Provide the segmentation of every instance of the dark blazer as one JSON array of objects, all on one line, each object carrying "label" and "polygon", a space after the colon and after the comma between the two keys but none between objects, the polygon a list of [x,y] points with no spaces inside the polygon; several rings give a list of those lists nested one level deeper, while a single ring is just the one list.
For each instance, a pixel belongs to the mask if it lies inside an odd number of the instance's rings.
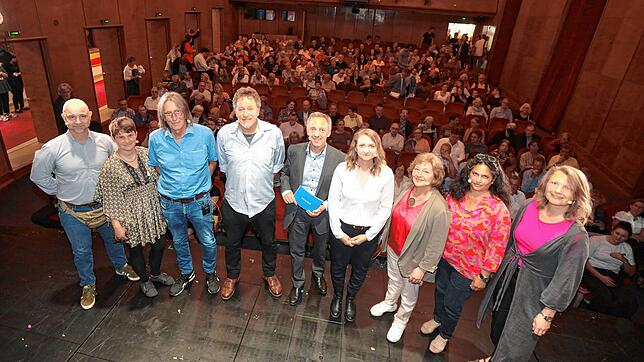
[{"label": "dark blazer", "polygon": [[[527,139],[525,132],[521,132],[520,134],[514,136],[512,140],[513,146],[515,147],[515,151],[518,152],[519,149],[524,148],[528,148]],[[533,140],[539,143],[540,143],[541,139],[539,135],[535,134],[534,133],[531,140]]]},{"label": "dark blazer", "polygon": [[[306,151],[309,143],[292,144],[288,149],[285,164],[281,172],[281,193],[288,190],[295,192],[302,182],[306,158]],[[332,146],[327,144],[325,158],[320,178],[315,196],[323,200],[327,200],[332,177],[338,164],[345,161],[345,154]],[[318,234],[322,234],[328,232],[329,226],[328,214],[325,210],[315,221],[315,228]],[[286,204],[284,219],[284,227],[288,228],[293,221],[298,206],[294,204]]]}]

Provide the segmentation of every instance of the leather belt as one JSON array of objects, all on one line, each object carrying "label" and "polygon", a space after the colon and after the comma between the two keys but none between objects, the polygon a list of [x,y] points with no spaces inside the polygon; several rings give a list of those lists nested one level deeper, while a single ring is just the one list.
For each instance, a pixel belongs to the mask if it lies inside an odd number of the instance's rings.
[{"label": "leather belt", "polygon": [[169,197],[162,194],[160,194],[160,196],[166,199],[174,202],[183,203],[189,203],[197,200],[208,194],[208,192],[202,192],[190,198],[180,198],[174,199]]},{"label": "leather belt", "polygon": [[358,226],[349,224],[342,221],[341,220],[341,224],[344,226],[346,226],[352,229],[360,232],[364,232],[371,228],[369,227],[371,226]]},{"label": "leather belt", "polygon": [[[67,202],[65,202],[68,206],[73,207],[93,207],[100,206],[100,203],[96,202],[92,202],[83,204],[74,204]],[[65,201],[60,201],[63,202]]]}]

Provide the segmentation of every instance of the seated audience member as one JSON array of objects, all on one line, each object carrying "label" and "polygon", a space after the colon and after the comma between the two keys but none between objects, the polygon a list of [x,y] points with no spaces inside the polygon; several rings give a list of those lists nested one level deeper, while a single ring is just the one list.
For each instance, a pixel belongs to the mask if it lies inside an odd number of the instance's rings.
[{"label": "seated audience member", "polygon": [[417,125],[423,130],[423,134],[424,136],[429,138],[432,142],[433,143],[437,141],[438,139],[438,129],[434,124],[434,120],[433,116],[426,116],[424,120]]},{"label": "seated audience member", "polygon": [[333,103],[331,103],[326,113],[332,119],[332,123],[335,125],[337,122],[343,118],[337,111],[337,104]]},{"label": "seated audience member", "polygon": [[619,211],[613,216],[614,222],[622,221],[626,222],[630,224],[632,229],[632,235],[636,240],[644,241],[644,199],[640,198],[632,200],[627,211]]},{"label": "seated audience member", "polygon": [[514,118],[517,120],[530,121],[532,121],[531,116],[531,105],[528,103],[524,103],[519,109],[519,111]]},{"label": "seated audience member", "polygon": [[534,160],[538,157],[545,158],[542,154],[539,153],[539,145],[538,141],[532,140],[528,146],[528,152],[524,152],[519,159],[519,165],[520,171],[524,170],[531,167]]},{"label": "seated audience member", "polygon": [[149,122],[148,127],[149,129],[147,134],[145,138],[141,144],[142,147],[146,147],[147,149],[149,142],[149,137],[152,132],[160,128],[157,120],[154,119]]},{"label": "seated audience member", "polygon": [[589,240],[589,258],[586,264],[586,269],[582,281],[582,285],[591,292],[592,297],[588,308],[594,311],[628,319],[634,315],[638,308],[637,300],[631,289],[624,285],[624,278],[620,273],[623,269],[626,275],[633,276],[636,271],[635,261],[632,249],[626,241],[632,234],[631,224],[621,221],[612,228],[612,235],[600,235],[592,236]]},{"label": "seated audience member", "polygon": [[[422,129],[418,127],[413,132],[411,137],[406,141],[404,149],[408,152],[419,153],[430,152],[431,148],[429,141],[423,137]],[[407,148],[407,144],[409,144],[409,151]]]},{"label": "seated audience member", "polygon": [[464,133],[463,142],[467,144],[470,140],[470,135],[472,131],[477,130],[478,130],[481,135],[481,139],[480,142],[485,143],[485,132],[481,126],[480,123],[481,123],[479,118],[471,118],[470,121],[470,127],[465,130],[465,135]]},{"label": "seated audience member", "polygon": [[591,193],[592,209],[591,213],[585,225],[585,227],[588,233],[605,234],[607,233],[607,226],[605,222],[607,215],[604,210],[604,206],[607,202],[606,198],[602,193],[597,190],[591,189]]},{"label": "seated audience member", "polygon": [[336,89],[336,84],[332,79],[330,74],[326,73],[325,73],[322,78],[321,85],[322,89],[324,89],[327,93],[331,91]]},{"label": "seated audience member", "polygon": [[364,121],[363,121],[360,126],[359,129],[362,129],[371,128],[368,122]]},{"label": "seated audience member", "polygon": [[490,113],[490,119],[496,118],[500,118],[507,119],[509,123],[510,122],[514,122],[513,121],[514,118],[511,110],[509,107],[510,102],[508,98],[504,98],[501,102],[500,106],[496,107],[493,108]]},{"label": "seated audience member", "polygon": [[362,123],[363,123],[362,116],[357,113],[357,107],[356,107],[352,105],[348,107],[348,113],[344,118],[344,122],[346,127],[348,127],[354,130],[359,129]]},{"label": "seated audience member", "polygon": [[150,96],[147,97],[144,102],[144,105],[148,111],[149,110],[157,111],[157,107],[160,97],[159,93],[159,89],[156,87],[152,87],[150,92]]},{"label": "seated audience member", "polygon": [[299,135],[301,139],[304,137],[305,132],[303,124],[298,123],[298,119],[294,110],[290,115],[288,121],[280,123],[279,127],[282,133],[285,143],[293,132]]},{"label": "seated audience member", "polygon": [[133,120],[137,126],[141,126],[146,125],[154,118],[152,115],[147,113],[147,109],[144,105],[140,105],[142,106],[139,106],[138,111],[135,116]]},{"label": "seated audience member", "polygon": [[461,161],[465,160],[465,145],[460,141],[463,132],[461,127],[456,127],[450,131],[450,135],[448,137],[444,137],[438,140],[432,151],[435,154],[440,155],[441,146],[446,143],[449,143],[451,147],[450,155],[451,155],[453,165],[457,170],[458,165]]},{"label": "seated audience member", "polygon": [[405,166],[401,163],[396,163],[394,170],[394,197],[398,196],[401,190],[405,189],[411,185],[411,180],[406,175],[406,171]]},{"label": "seated audience member", "polygon": [[403,108],[400,112],[399,119],[398,118],[397,122],[399,125],[400,129],[399,133],[404,137],[406,138],[410,136],[413,130],[413,127],[408,117],[409,112],[408,111],[408,110]]},{"label": "seated audience member", "polygon": [[450,116],[447,124],[443,125],[439,128],[439,136],[437,137],[441,138],[448,137],[450,134],[452,129],[459,127],[459,118],[456,116]]},{"label": "seated audience member", "polygon": [[536,157],[534,161],[531,169],[527,169],[523,171],[523,176],[522,180],[521,189],[525,194],[530,194],[534,193],[541,179],[545,174],[545,159],[540,157]]},{"label": "seated audience member", "polygon": [[370,128],[380,133],[386,132],[389,126],[390,121],[384,116],[384,108],[382,104],[375,105],[375,114],[369,117],[367,120],[370,125]]},{"label": "seated audience member", "polygon": [[[503,99],[501,96],[500,91],[498,88],[493,88],[489,93],[487,97],[486,98],[486,106],[488,110],[491,110],[497,107],[500,107]],[[494,118],[493,117],[490,113],[490,118]]]},{"label": "seated audience member", "polygon": [[568,132],[563,132],[559,134],[557,138],[551,141],[547,144],[545,148],[545,152],[559,152],[561,147],[564,145],[569,145],[570,143],[570,136]]},{"label": "seated audience member", "polygon": [[272,123],[274,119],[272,107],[268,104],[268,97],[264,95],[260,96],[261,102],[261,107],[260,109],[263,114],[263,118],[259,118],[262,120]]},{"label": "seated audience member", "polygon": [[475,129],[470,133],[469,138],[469,142],[465,143],[465,152],[467,159],[474,155],[481,153],[482,154],[488,154],[488,147],[481,141],[482,135],[482,130]]},{"label": "seated audience member", "polygon": [[343,120],[341,119],[336,122],[333,132],[332,131],[330,138],[330,143],[337,147],[344,146],[349,146],[353,136],[352,130],[346,128]]},{"label": "seated audience member", "polygon": [[320,81],[315,81],[315,85],[314,88],[310,89],[308,93],[308,97],[317,104],[320,109],[326,109],[327,105],[327,98],[326,91],[323,89]]},{"label": "seated audience member", "polygon": [[561,147],[558,155],[553,155],[548,163],[547,168],[550,168],[554,166],[560,166],[565,165],[573,167],[579,169],[579,164],[575,157],[571,157],[572,151],[571,147],[566,145]]},{"label": "seated audience member", "polygon": [[303,138],[298,132],[292,131],[289,136],[285,141],[285,142],[287,149],[289,145],[300,143],[303,141]]},{"label": "seated audience member", "polygon": [[508,176],[516,168],[517,162],[514,152],[511,148],[510,141],[504,138],[500,143],[497,149],[489,153],[496,157]]},{"label": "seated audience member", "polygon": [[286,107],[281,110],[280,111],[278,115],[277,120],[280,124],[289,120],[290,118],[291,113],[295,112],[296,102],[293,100],[289,100],[286,105]]},{"label": "seated audience member", "polygon": [[185,97],[186,96],[188,92],[188,88],[185,82],[181,80],[180,75],[176,74],[172,76],[172,81],[169,85],[168,87],[168,91],[178,93]]},{"label": "seated audience member", "polygon": [[120,117],[127,117],[131,119],[135,118],[135,111],[132,109],[128,107],[128,104],[127,99],[120,99],[119,101],[118,99],[118,104],[119,108],[115,109],[112,114],[110,119],[113,120]]},{"label": "seated audience member", "polygon": [[385,151],[390,150],[398,153],[402,152],[404,145],[405,141],[405,137],[399,134],[400,128],[398,123],[395,122],[390,125],[390,131],[382,136],[382,146]]},{"label": "seated audience member", "polygon": [[467,104],[467,96],[464,92],[464,89],[461,87],[455,88],[455,92],[451,92],[451,102],[454,103],[460,103],[464,105]]},{"label": "seated audience member", "polygon": [[441,144],[439,151],[440,153],[440,158],[443,165],[445,176],[442,186],[442,190],[448,190],[450,183],[457,177],[458,171],[451,153],[452,151],[452,145],[448,142]]},{"label": "seated audience member", "polygon": [[468,107],[466,112],[466,116],[473,115],[481,116],[485,118],[486,120],[488,119],[488,115],[486,111],[482,101],[481,98],[478,97],[473,100],[472,104]]},{"label": "seated audience member", "polygon": [[528,148],[532,141],[540,142],[541,140],[540,136],[536,134],[536,128],[534,123],[530,122],[526,127],[523,133],[516,135],[514,134],[514,130],[513,128],[507,131],[511,134],[510,135],[509,139],[511,139],[513,145],[517,151],[523,148]]},{"label": "seated audience member", "polygon": [[204,114],[204,107],[200,105],[195,105],[192,109],[192,122],[198,124],[204,125],[205,123],[206,118]]},{"label": "seated audience member", "polygon": [[518,212],[526,203],[526,197],[524,193],[520,190],[521,182],[520,178],[517,174],[513,173],[509,178],[510,190],[509,210],[511,219],[514,220]]},{"label": "seated audience member", "polygon": [[311,102],[307,99],[306,99],[302,101],[302,109],[297,111],[297,116],[299,120],[302,124],[306,124],[306,122],[308,118],[313,112],[311,108]]},{"label": "seated audience member", "polygon": [[[204,102],[208,104],[212,101],[212,93],[208,90],[206,88],[206,83],[204,82],[199,82],[197,89],[193,90],[189,98],[189,103],[193,104],[199,104],[203,105]],[[196,100],[199,95],[202,100],[201,102],[197,102],[197,100]]]},{"label": "seated audience member", "polygon": [[433,100],[443,102],[441,103],[445,104],[449,103],[451,99],[451,95],[448,91],[449,84],[445,83],[441,86],[441,89],[435,92],[433,96]]}]

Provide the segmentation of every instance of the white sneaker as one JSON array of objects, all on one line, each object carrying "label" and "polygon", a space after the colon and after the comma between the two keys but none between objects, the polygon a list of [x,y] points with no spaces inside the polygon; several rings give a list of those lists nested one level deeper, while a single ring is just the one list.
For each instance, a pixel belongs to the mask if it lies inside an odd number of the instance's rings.
[{"label": "white sneaker", "polygon": [[448,342],[448,339],[443,338],[439,333],[430,344],[429,349],[432,353],[437,354],[443,352]]},{"label": "white sneaker", "polygon": [[434,318],[432,320],[425,322],[421,327],[421,333],[426,335],[429,334],[433,333],[440,325],[440,323],[436,322]]},{"label": "white sneaker", "polygon": [[370,314],[375,317],[379,317],[383,315],[385,313],[391,312],[395,312],[397,309],[397,304],[393,304],[393,305],[388,304],[384,301],[381,302],[373,306],[370,310]]},{"label": "white sneaker", "polygon": [[387,340],[392,343],[396,343],[400,340],[405,329],[406,325],[399,322],[395,319],[394,320],[387,334]]}]

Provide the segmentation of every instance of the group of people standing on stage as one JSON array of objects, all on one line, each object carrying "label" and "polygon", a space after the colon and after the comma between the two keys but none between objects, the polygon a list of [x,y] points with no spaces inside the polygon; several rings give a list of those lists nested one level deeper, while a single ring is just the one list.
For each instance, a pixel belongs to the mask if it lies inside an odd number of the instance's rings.
[{"label": "group of people standing on stage", "polygon": [[[411,183],[394,193],[394,174],[387,164],[379,135],[370,128],[356,131],[346,155],[326,142],[332,130],[331,117],[315,111],[305,122],[308,142],[285,147],[281,131],[276,126],[258,119],[262,101],[255,89],[243,87],[234,94],[233,105],[236,121],[223,126],[215,137],[209,128],[191,122],[189,106],[181,95],[169,91],[160,98],[158,109],[160,128],[149,135],[149,150],[136,145],[136,124],[126,116],[114,119],[109,128],[112,137],[88,130],[92,113],[81,99],[69,99],[61,112],[69,131],[48,142],[36,153],[30,178],[45,192],[58,198],[60,220],[70,241],[82,288],[81,306],[86,310],[94,306],[96,291],[93,264],[91,228],[98,228],[116,273],[138,282],[147,297],[157,296],[156,285],[168,285],[170,296],[178,296],[196,277],[188,240],[188,223],[192,224],[201,247],[207,291],[228,301],[236,292],[241,271],[241,242],[249,223],[261,243],[263,275],[270,295],[277,298],[283,294],[282,284],[275,274],[276,263],[274,178],[279,174],[282,197],[286,204],[284,219],[292,259],[292,286],[287,301],[294,306],[302,302],[305,282],[304,259],[307,236],[312,231],[312,284],[322,296],[328,293],[324,275],[327,241],[330,245],[332,287],[331,318],[354,322],[357,312],[356,299],[366,277],[369,264],[378,247],[387,253],[388,284],[384,300],[369,309],[373,317],[396,312],[386,338],[391,342],[399,342],[416,304],[422,281],[436,281],[434,318],[421,326],[422,334],[438,333],[428,347],[433,353],[443,352],[457,325],[463,306],[473,292],[486,290],[477,324],[492,310],[492,339],[496,347],[492,360],[527,360],[540,336],[546,334],[556,313],[565,310],[575,294],[588,256],[587,234],[582,226],[591,211],[588,182],[582,172],[568,166],[552,167],[538,185],[534,199],[520,210],[512,224],[508,208],[508,181],[496,157],[483,154],[475,155],[463,167],[444,198],[439,189],[445,175],[442,161],[432,153],[420,153],[409,166]],[[216,271],[216,243],[213,230],[212,175],[217,165],[227,178],[222,210],[226,241],[226,277],[221,281]],[[177,279],[160,271],[166,228],[171,232],[180,275]],[[295,195],[300,187],[324,202],[314,211],[299,207]],[[143,249],[150,244],[148,275]],[[122,245],[130,248],[130,268]],[[348,281],[344,279],[349,264],[352,270]]]}]

